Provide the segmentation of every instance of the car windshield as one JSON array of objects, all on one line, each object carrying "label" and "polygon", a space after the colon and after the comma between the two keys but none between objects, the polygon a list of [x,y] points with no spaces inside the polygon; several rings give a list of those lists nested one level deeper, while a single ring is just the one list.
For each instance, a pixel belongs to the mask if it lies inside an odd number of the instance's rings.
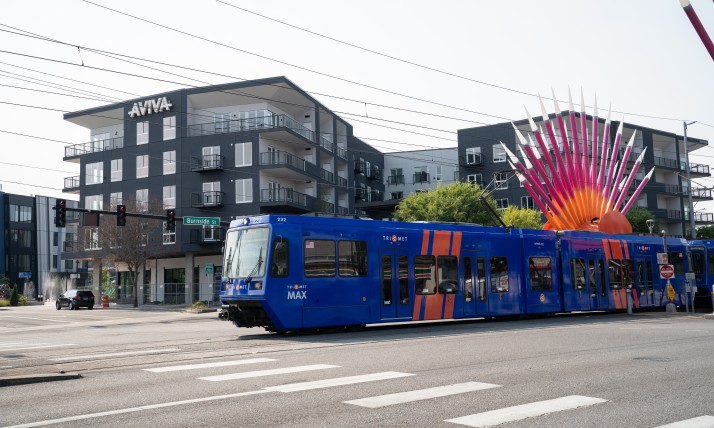
[{"label": "car windshield", "polygon": [[257,228],[243,229],[229,231],[226,237],[224,255],[224,277],[231,278],[260,277],[264,275],[265,269],[266,252],[268,247],[269,230],[266,226]]}]

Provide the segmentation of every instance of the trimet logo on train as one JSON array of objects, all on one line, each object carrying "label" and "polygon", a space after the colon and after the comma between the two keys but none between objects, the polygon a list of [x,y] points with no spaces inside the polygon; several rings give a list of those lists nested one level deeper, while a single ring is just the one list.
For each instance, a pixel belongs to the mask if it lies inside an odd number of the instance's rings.
[{"label": "trimet logo on train", "polygon": [[383,239],[384,241],[388,241],[393,243],[402,242],[407,242],[407,236],[399,236],[395,234],[391,235],[383,235]]},{"label": "trimet logo on train", "polygon": [[302,300],[306,299],[307,287],[305,284],[302,285],[296,284],[292,285],[288,285],[287,300]]}]

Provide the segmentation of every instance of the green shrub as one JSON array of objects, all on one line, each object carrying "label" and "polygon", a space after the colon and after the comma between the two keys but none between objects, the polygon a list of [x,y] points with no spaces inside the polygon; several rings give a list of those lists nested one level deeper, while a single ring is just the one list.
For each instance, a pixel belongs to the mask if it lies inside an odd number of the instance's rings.
[{"label": "green shrub", "polygon": [[20,296],[18,300],[19,300],[19,305],[26,306],[28,303],[28,299],[27,297],[23,295],[24,296]]},{"label": "green shrub", "polygon": [[10,301],[6,299],[0,299],[0,307],[9,307],[10,305]]},{"label": "green shrub", "polygon": [[10,299],[10,305],[13,306],[18,306],[19,304],[19,296],[17,288],[17,287],[16,283],[13,287]]},{"label": "green shrub", "polygon": [[202,309],[206,308],[206,303],[203,301],[197,301],[192,304],[192,309]]}]

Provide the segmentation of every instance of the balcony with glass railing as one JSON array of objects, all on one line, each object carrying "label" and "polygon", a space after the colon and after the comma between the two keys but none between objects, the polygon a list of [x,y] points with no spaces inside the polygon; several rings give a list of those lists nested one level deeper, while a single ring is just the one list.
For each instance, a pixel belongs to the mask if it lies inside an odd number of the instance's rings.
[{"label": "balcony with glass railing", "polygon": [[187,131],[189,137],[203,136],[227,133],[234,133],[248,131],[266,131],[286,129],[296,134],[313,143],[315,142],[315,133],[291,117],[286,115],[272,115],[253,118],[237,119],[223,119],[202,123],[189,125]]},{"label": "balcony with glass railing", "polygon": [[691,174],[700,175],[709,175],[710,173],[710,169],[709,165],[699,164],[691,164],[690,172]]},{"label": "balcony with glass railing", "polygon": [[346,188],[348,184],[348,180],[346,178],[339,176],[337,176],[337,186],[342,188]]},{"label": "balcony with glass railing", "polygon": [[215,191],[206,191],[202,192],[197,192],[191,193],[191,203],[192,207],[200,208],[221,206],[224,204],[225,192]]},{"label": "balcony with glass railing", "polygon": [[334,178],[335,176],[333,172],[326,170],[321,168],[321,176],[322,180],[326,181],[329,183],[334,184]]},{"label": "balcony with glass railing", "polygon": [[692,197],[698,199],[712,199],[712,189],[700,187],[694,187],[692,190]]},{"label": "balcony with glass railing", "polygon": [[314,164],[296,156],[290,153],[279,151],[274,152],[266,152],[260,153],[260,165],[263,166],[284,167],[296,172],[309,175],[313,178],[321,177],[320,170],[321,168]]},{"label": "balcony with glass railing", "polygon": [[225,157],[217,154],[208,155],[196,156],[191,157],[191,170],[197,172],[209,171],[218,170],[224,170],[224,165]]},{"label": "balcony with glass railing", "polygon": [[314,211],[317,205],[317,200],[315,197],[301,193],[289,188],[282,188],[278,189],[261,189],[260,199],[262,203],[266,205],[262,209],[267,212],[274,208],[280,212],[297,213],[302,213]]},{"label": "balcony with glass railing", "polygon": [[677,169],[679,168],[679,162],[675,159],[661,157],[655,156],[654,159],[654,163],[656,166]]},{"label": "balcony with glass railing", "polygon": [[333,214],[335,213],[335,204],[332,203],[327,201],[321,200],[320,203],[320,212],[324,213]]},{"label": "balcony with glass railing", "polygon": [[65,177],[64,182],[63,193],[79,193],[80,183],[80,176],[75,176],[71,177]]},{"label": "balcony with glass railing", "polygon": [[319,145],[324,149],[330,152],[334,152],[334,144],[323,136],[319,136]]},{"label": "balcony with glass railing", "polygon": [[337,156],[343,159],[347,159],[347,149],[344,147],[340,145],[336,145],[335,148],[335,152]]},{"label": "balcony with glass railing", "polygon": [[64,161],[78,161],[78,157],[82,155],[116,149],[123,148],[123,137],[117,137],[106,139],[93,141],[86,143],[77,144],[65,147],[65,152]]}]

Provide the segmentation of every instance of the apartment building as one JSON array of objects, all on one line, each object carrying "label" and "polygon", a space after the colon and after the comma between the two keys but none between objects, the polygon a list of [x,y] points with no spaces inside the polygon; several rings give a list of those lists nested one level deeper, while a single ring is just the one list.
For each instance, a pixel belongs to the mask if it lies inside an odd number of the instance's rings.
[{"label": "apartment building", "polygon": [[[690,232],[689,194],[695,202],[694,220],[699,224],[714,222],[714,214],[697,212],[696,202],[712,200],[712,190],[696,184],[698,178],[711,177],[709,165],[691,163],[690,168],[692,183],[691,190],[687,178],[687,154],[684,147],[684,136],[624,122],[622,140],[618,156],[620,163],[627,143],[636,131],[633,152],[628,161],[628,166],[632,166],[637,157],[647,148],[643,162],[628,192],[632,193],[650,169],[656,167],[655,173],[638,198],[637,205],[652,212],[665,232],[670,235],[683,236]],[[516,205],[522,208],[534,208],[534,202],[515,177],[507,161],[507,156],[499,142],[503,142],[515,154],[517,141],[515,132],[510,122],[458,130],[459,173],[461,178],[490,188],[498,209],[502,210],[511,205]],[[690,154],[709,145],[707,140],[687,137],[687,149]],[[527,118],[514,123],[524,135],[531,133]],[[611,124],[611,145],[614,141],[619,121]],[[599,134],[602,138],[605,120],[599,118]],[[593,117],[587,116],[587,127],[591,130]],[[568,122],[568,112],[563,112],[564,119]],[[535,124],[543,125],[539,118]]]},{"label": "apartment building", "polygon": [[[160,221],[147,222],[147,233],[163,243],[161,254],[145,266],[139,301],[183,303],[194,300],[216,300],[221,273],[221,247],[227,223],[242,216],[271,213],[320,213],[345,215],[362,213],[361,206],[382,197],[384,189],[381,179],[384,161],[380,152],[353,135],[352,126],[285,77],[264,79],[174,91],[66,114],[64,119],[87,129],[89,141],[66,147],[64,161],[80,164],[81,175],[65,179],[64,191],[79,195],[81,208],[88,210],[112,210],[127,200],[137,206],[126,206],[129,212],[141,212],[157,200],[165,209],[175,209],[177,217],[219,217],[220,226],[184,225],[179,220],[175,231],[167,231]],[[95,256],[105,243],[97,242],[97,227],[84,227],[69,257],[103,263]],[[124,266],[117,266],[117,292],[120,299],[132,299]],[[94,282],[99,284],[98,270],[94,270]]]}]

